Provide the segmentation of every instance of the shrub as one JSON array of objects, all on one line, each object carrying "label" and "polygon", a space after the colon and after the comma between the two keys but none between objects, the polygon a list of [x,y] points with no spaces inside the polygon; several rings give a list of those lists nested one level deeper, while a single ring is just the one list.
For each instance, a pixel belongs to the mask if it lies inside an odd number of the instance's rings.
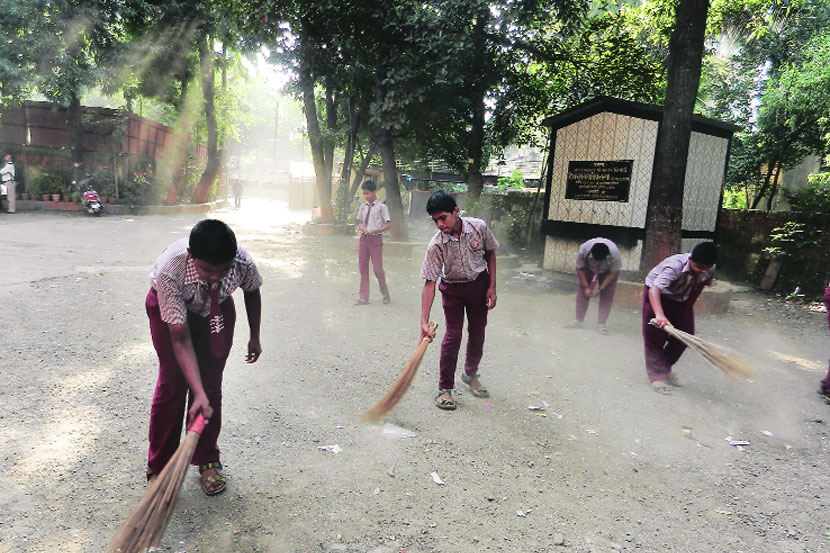
[{"label": "shrub", "polygon": [[830,172],[824,172],[822,173],[816,173],[809,176],[807,185],[794,191],[785,191],[785,197],[790,204],[793,211],[808,213],[815,213],[830,214]]}]

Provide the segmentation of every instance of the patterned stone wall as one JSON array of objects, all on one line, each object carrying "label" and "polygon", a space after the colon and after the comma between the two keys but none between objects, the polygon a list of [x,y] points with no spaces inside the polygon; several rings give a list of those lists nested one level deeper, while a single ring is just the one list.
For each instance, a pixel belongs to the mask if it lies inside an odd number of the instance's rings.
[{"label": "patterned stone wall", "polygon": [[[642,229],[646,228],[646,218],[658,122],[609,112],[603,112],[557,130],[548,216],[550,220]],[[694,132],[691,137],[684,191],[683,231],[714,231],[717,223],[728,143],[728,139]],[[608,160],[633,160],[632,177],[628,202],[565,200],[565,194],[568,165],[569,161],[603,161]],[[545,269],[573,272],[575,255],[581,240],[547,236],[543,264]],[[630,249],[620,245],[624,271],[638,271],[642,250],[642,240]],[[684,239],[682,246],[686,250],[704,239]]]}]

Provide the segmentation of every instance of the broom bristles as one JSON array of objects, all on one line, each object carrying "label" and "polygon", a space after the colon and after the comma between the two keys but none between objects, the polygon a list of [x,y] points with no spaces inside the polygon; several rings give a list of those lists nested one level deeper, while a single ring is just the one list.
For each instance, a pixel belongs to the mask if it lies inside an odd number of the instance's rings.
[{"label": "broom bristles", "polygon": [[[662,329],[700,355],[712,365],[720,370],[727,376],[736,381],[750,377],[754,371],[754,367],[734,352],[671,326],[667,326]],[[656,319],[652,319],[649,323],[653,325]]]},{"label": "broom bristles", "polygon": [[159,546],[172,515],[177,497],[200,436],[201,429],[197,430],[197,421],[188,430],[184,441],[175,452],[154,483],[150,485],[134,510],[119,530],[107,549],[107,553],[143,553],[149,549]]},{"label": "broom bristles", "polygon": [[[398,378],[383,398],[375,405],[363,414],[362,419],[365,422],[375,422],[393,410],[400,402],[408,390],[415,376],[431,340],[425,336],[419,344],[414,354]],[[434,332],[438,325],[435,323],[430,323],[430,329]]]}]

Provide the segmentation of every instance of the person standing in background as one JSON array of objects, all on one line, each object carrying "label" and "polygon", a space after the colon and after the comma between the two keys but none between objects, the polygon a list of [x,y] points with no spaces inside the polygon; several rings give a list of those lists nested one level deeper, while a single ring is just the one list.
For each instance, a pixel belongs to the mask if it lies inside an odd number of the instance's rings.
[{"label": "person standing in background", "polygon": [[5,164],[0,170],[0,179],[8,199],[8,213],[15,213],[16,193],[16,173],[11,154],[5,154]]}]

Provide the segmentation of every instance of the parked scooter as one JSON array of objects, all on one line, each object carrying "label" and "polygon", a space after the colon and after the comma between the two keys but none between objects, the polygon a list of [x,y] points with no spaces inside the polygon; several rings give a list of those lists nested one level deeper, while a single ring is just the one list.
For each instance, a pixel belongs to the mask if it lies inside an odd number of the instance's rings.
[{"label": "parked scooter", "polygon": [[86,178],[75,184],[82,195],[82,206],[84,210],[91,215],[100,216],[103,209],[103,205],[97,192],[93,186],[93,180],[91,176],[87,174]]}]

